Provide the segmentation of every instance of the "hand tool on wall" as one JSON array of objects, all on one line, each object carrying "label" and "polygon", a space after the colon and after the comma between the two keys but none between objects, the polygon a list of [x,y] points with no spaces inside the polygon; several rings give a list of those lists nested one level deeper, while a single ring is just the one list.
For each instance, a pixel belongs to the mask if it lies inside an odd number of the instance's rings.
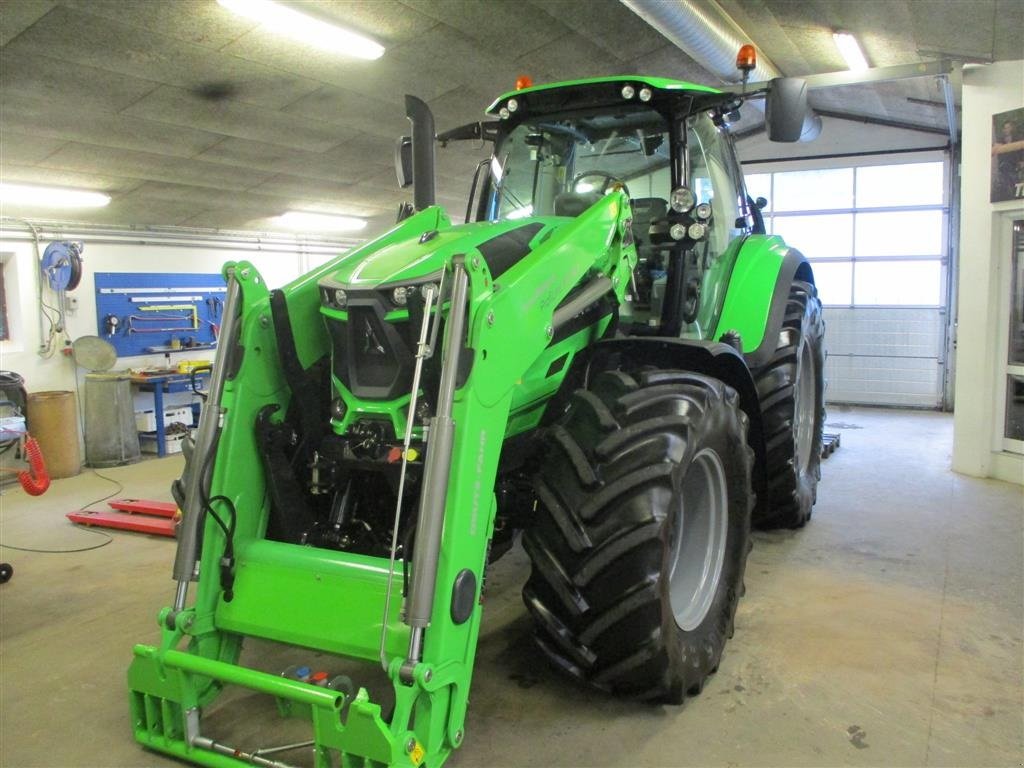
[{"label": "hand tool on wall", "polygon": [[139,311],[150,311],[157,312],[164,311],[187,310],[191,311],[191,322],[193,331],[199,328],[197,306],[194,304],[169,304],[167,305],[150,305],[139,307]]},{"label": "hand tool on wall", "polygon": [[181,315],[157,315],[149,316],[129,315],[126,332],[129,336],[134,333],[154,333],[159,332],[163,333],[185,331],[194,329],[189,325],[179,325],[171,327],[161,327],[149,326],[137,327],[136,323],[147,323],[157,321],[189,321],[190,317]]}]

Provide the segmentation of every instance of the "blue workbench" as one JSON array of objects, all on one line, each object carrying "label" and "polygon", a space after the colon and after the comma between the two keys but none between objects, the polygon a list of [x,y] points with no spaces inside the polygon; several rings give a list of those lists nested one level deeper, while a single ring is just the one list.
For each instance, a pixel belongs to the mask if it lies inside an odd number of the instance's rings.
[{"label": "blue workbench", "polygon": [[[158,457],[164,457],[166,453],[166,436],[164,418],[164,394],[183,392],[192,392],[192,374],[184,373],[170,373],[151,375],[132,375],[131,380],[132,384],[138,391],[152,393],[153,399],[156,430],[157,452]],[[195,374],[198,390],[205,390],[209,375],[208,370]]]}]

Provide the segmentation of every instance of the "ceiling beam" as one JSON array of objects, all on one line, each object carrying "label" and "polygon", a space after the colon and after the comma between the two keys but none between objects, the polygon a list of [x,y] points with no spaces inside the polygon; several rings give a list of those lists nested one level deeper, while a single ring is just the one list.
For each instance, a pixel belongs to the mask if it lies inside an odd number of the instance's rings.
[{"label": "ceiling beam", "polygon": [[[875,83],[929,76],[937,77],[946,76],[961,69],[961,62],[949,59],[942,59],[937,61],[872,68],[861,71],[853,71],[849,70],[811,75],[801,77],[810,89],[826,88]],[[753,90],[770,87],[770,81],[750,84],[747,89]]]}]

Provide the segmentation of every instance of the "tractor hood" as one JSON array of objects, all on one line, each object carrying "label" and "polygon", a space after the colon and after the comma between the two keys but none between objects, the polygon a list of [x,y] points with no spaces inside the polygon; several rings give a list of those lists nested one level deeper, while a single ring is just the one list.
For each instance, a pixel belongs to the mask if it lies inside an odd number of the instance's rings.
[{"label": "tractor hood", "polygon": [[482,261],[493,281],[529,254],[546,234],[573,220],[566,217],[497,222],[483,222],[451,226],[443,216],[430,216],[439,209],[426,209],[418,222],[411,218],[377,242],[352,253],[318,281],[321,308],[332,343],[332,370],[343,398],[347,392],[362,401],[392,401],[410,390],[419,325],[412,318],[423,309],[417,294],[426,283],[440,284],[443,271],[454,255],[463,254],[471,261]]},{"label": "tractor hood", "polygon": [[334,303],[330,290],[341,289],[348,292],[373,291],[383,286],[394,287],[436,280],[441,270],[455,254],[481,256],[490,269],[492,277],[497,277],[531,251],[534,245],[571,220],[560,217],[539,218],[494,222],[482,222],[440,227],[388,242],[368,252],[364,248],[342,260],[334,271],[319,281],[325,308]]}]

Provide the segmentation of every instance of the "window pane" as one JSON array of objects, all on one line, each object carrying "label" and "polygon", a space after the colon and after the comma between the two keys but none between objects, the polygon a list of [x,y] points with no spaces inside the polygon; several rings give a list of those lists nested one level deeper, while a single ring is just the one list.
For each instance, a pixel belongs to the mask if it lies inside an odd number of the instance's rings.
[{"label": "window pane", "polygon": [[774,190],[773,211],[789,211],[835,209],[847,209],[853,206],[853,168],[842,168],[774,173]]},{"label": "window pane", "polygon": [[1024,440],[1024,376],[1008,375],[1007,380],[1006,412],[1004,430],[1004,437],[1016,440]]},{"label": "window pane", "polygon": [[856,215],[855,229],[856,237],[856,256],[942,255],[942,243],[944,232],[942,211],[926,211],[871,213],[860,213]]},{"label": "window pane", "polygon": [[762,210],[766,213],[772,210],[771,174],[751,174],[745,176],[746,189],[749,196],[756,201],[757,197],[763,197],[768,201],[768,205]]},{"label": "window pane", "polygon": [[1009,320],[1010,320],[1008,362],[1012,364],[1024,364],[1024,220],[1014,222],[1013,249],[1011,256],[1010,274],[1011,288]]},{"label": "window pane", "polygon": [[773,233],[782,236],[787,244],[796,248],[809,258],[848,258],[853,255],[853,214],[823,214],[802,216],[774,216]]},{"label": "window pane", "polygon": [[857,169],[856,186],[856,207],[872,207],[941,204],[943,200],[943,162],[924,163],[863,167]]},{"label": "window pane", "polygon": [[852,263],[848,261],[842,262],[822,262],[812,263],[814,277],[819,297],[823,304],[840,305],[850,305],[852,301]]},{"label": "window pane", "polygon": [[930,261],[893,261],[857,262],[854,278],[854,302],[859,305],[917,305],[938,306],[941,302],[941,264],[938,260]]}]

